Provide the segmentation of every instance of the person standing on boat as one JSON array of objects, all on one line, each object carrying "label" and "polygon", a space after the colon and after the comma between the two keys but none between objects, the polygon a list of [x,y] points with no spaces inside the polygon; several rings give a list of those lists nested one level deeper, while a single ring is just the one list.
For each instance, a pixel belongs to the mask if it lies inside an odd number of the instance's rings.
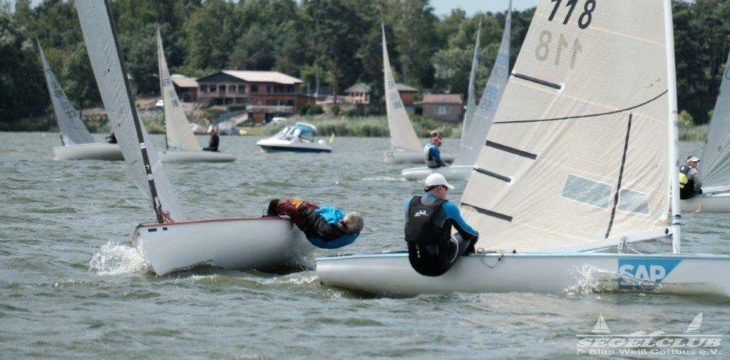
[{"label": "person standing on boat", "polygon": [[[469,252],[474,252],[474,245],[478,239],[479,233],[464,221],[457,206],[446,200],[448,190],[453,188],[441,174],[434,173],[428,176],[425,181],[425,194],[421,196],[415,196],[406,201],[405,206],[406,221],[405,226],[405,239],[408,246],[409,260],[412,267],[419,273],[426,276],[439,276],[447,272],[455,263],[459,257]],[[456,228],[458,233],[452,236],[452,226]]]},{"label": "person standing on boat", "polygon": [[219,142],[219,136],[215,127],[211,130],[211,134],[209,142],[209,146],[203,149],[203,150],[207,151],[211,151],[218,152]]},{"label": "person standing on boat", "polygon": [[297,198],[271,199],[267,212],[267,216],[279,216],[284,215],[288,216],[301,231],[305,233],[308,240],[314,245],[320,248],[333,249],[348,245],[354,242],[363,228],[364,224],[362,216],[356,212],[351,212],[344,214],[341,210],[329,205],[320,206],[314,203]]},{"label": "person standing on boat", "polygon": [[700,159],[694,156],[687,157],[686,165],[681,166],[679,170],[679,177],[680,199],[689,199],[697,195],[702,194],[702,184],[698,168]]},{"label": "person standing on boat", "polygon": [[424,147],[424,151],[426,158],[426,165],[430,168],[435,168],[442,167],[447,165],[442,159],[440,153],[441,137],[437,134],[431,138],[431,142]]}]

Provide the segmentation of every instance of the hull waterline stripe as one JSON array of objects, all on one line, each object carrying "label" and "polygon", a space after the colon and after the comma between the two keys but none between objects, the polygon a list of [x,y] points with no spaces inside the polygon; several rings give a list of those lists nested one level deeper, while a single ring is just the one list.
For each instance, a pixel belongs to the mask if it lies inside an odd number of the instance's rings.
[{"label": "hull waterline stripe", "polygon": [[558,90],[562,90],[562,85],[554,83],[526,75],[514,72],[513,71],[512,75],[517,78],[532,82],[541,85]]},{"label": "hull waterline stripe", "polygon": [[490,171],[479,168],[474,168],[474,170],[478,173],[503,181],[507,183],[508,183],[512,182],[510,178]]},{"label": "hull waterline stripe", "polygon": [[466,203],[462,202],[461,205],[470,207],[474,209],[478,212],[484,215],[490,216],[495,218],[509,222],[512,222],[513,218],[513,217],[493,211],[485,209]]},{"label": "hull waterline stripe", "polygon": [[612,209],[607,231],[605,237],[608,240],[614,221],[615,215],[619,200],[619,195],[621,188],[622,179],[624,171],[626,160],[628,147],[629,143],[631,126],[632,120],[632,114],[629,114],[628,122],[622,158],[618,180],[614,197],[614,203]]},{"label": "hull waterline stripe", "polygon": [[582,119],[602,116],[615,114],[628,111],[633,110],[646,105],[655,101],[664,96],[669,91],[665,91],[649,100],[639,104],[629,107],[608,112],[564,117],[555,118],[539,119],[525,120],[503,121],[494,122],[493,125],[504,124],[532,123],[539,122],[545,122],[556,121],[569,120]]},{"label": "hull waterline stripe", "polygon": [[515,155],[527,158],[534,160],[537,158],[537,155],[505,145],[497,143],[491,141],[487,141],[485,145],[489,147],[509,153]]}]

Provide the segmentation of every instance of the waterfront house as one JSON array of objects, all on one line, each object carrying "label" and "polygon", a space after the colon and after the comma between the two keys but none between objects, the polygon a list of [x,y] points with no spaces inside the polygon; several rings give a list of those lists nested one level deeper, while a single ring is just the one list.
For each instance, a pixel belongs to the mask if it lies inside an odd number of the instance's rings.
[{"label": "waterfront house", "polygon": [[370,102],[370,97],[371,87],[365,83],[359,82],[345,90],[346,95],[345,99],[345,103],[349,104],[362,105],[368,105]]},{"label": "waterfront house", "polygon": [[199,86],[196,79],[188,77],[184,75],[180,74],[172,74],[171,79],[177,94],[182,101],[187,102],[193,102],[197,100],[197,94]]},{"label": "waterfront house", "polygon": [[464,104],[462,94],[440,94],[426,93],[421,101],[416,103],[417,112],[424,116],[444,121],[453,122],[457,122],[462,121],[463,115],[463,108]]}]

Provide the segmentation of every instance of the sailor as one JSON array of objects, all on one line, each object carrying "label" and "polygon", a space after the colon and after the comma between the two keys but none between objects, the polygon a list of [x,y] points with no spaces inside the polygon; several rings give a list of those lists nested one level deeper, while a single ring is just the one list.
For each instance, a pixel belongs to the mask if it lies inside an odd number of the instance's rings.
[{"label": "sailor", "polygon": [[345,214],[340,210],[330,205],[320,206],[314,203],[297,198],[271,199],[267,212],[267,216],[278,216],[285,215],[289,217],[300,230],[304,232],[308,240],[314,245],[320,248],[333,249],[345,246],[354,242],[363,228],[364,223],[361,215],[355,211]]},{"label": "sailor", "polygon": [[212,128],[210,135],[211,134],[209,142],[209,146],[203,149],[203,150],[207,151],[211,151],[218,152],[219,142],[219,136],[217,132],[216,128]]},{"label": "sailor", "polygon": [[[474,245],[478,239],[478,232],[468,225],[462,217],[458,208],[446,199],[448,190],[453,188],[446,180],[443,175],[435,173],[428,176],[425,181],[425,194],[421,196],[414,196],[405,203],[406,222],[405,227],[405,237],[408,245],[409,259],[412,266],[418,273],[428,276],[439,276],[447,272],[462,255],[474,251]],[[452,226],[459,232],[452,236]]]},{"label": "sailor", "polygon": [[431,142],[424,147],[424,153],[426,160],[426,165],[430,168],[435,168],[442,167],[447,165],[442,159],[440,153],[441,137],[437,134],[431,138]]},{"label": "sailor", "polygon": [[689,199],[699,194],[702,194],[702,184],[698,168],[700,159],[695,156],[689,156],[687,159],[686,164],[679,168],[679,177],[680,199]]},{"label": "sailor", "polygon": [[112,132],[106,139],[108,143],[113,144],[117,144],[117,140],[114,133]]}]

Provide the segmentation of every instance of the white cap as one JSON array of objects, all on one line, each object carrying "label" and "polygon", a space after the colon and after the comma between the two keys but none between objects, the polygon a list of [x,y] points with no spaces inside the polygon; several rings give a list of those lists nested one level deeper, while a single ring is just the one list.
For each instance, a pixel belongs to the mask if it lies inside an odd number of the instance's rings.
[{"label": "white cap", "polygon": [[448,183],[444,176],[442,174],[436,173],[431,173],[425,180],[425,186],[427,187],[438,186],[440,185],[445,186],[449,189],[454,189],[454,187]]},{"label": "white cap", "polygon": [[700,160],[699,158],[695,156],[692,156],[687,159],[687,162],[699,162]]}]

